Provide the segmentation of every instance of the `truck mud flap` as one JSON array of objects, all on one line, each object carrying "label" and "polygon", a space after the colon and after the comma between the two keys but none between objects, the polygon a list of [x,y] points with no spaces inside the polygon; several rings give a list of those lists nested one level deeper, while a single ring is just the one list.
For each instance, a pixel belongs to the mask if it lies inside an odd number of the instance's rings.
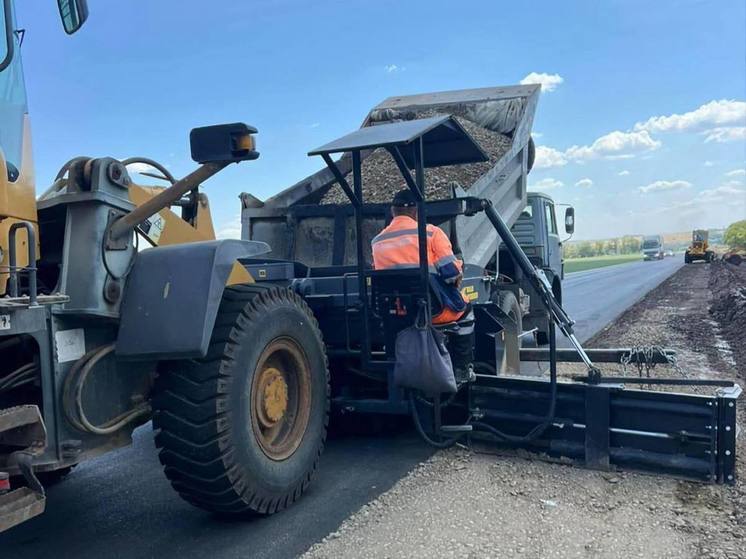
[{"label": "truck mud flap", "polygon": [[[34,405],[24,405],[0,410],[0,446],[7,451],[5,463],[0,463],[0,513],[0,533],[40,514],[44,511],[46,502],[44,490],[34,475],[31,463],[34,457],[43,451],[46,445],[46,430],[38,407]],[[16,471],[26,477],[29,487],[21,487],[11,491],[6,470]]]},{"label": "truck mud flap", "polygon": [[[548,427],[534,440],[509,446],[518,446],[556,458],[568,459],[575,464],[599,470],[630,469],[711,483],[735,483],[736,401],[742,389],[737,385],[718,389],[712,396],[626,388],[618,384],[603,384],[599,385],[559,382],[557,392],[556,414]],[[550,401],[550,384],[547,380],[479,375],[469,391],[470,409],[480,421],[510,435],[521,436],[545,421]]]}]

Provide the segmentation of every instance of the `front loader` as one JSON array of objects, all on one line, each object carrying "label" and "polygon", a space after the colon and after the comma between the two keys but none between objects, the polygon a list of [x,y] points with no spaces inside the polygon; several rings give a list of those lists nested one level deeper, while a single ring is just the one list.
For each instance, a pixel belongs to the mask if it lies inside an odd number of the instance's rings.
[{"label": "front loader", "polygon": [[697,261],[702,261],[709,263],[713,261],[715,257],[715,253],[709,246],[709,230],[694,230],[692,233],[692,240],[685,252],[685,263],[688,264]]},{"label": "front loader", "polygon": [[[215,337],[223,334],[226,309],[222,297],[252,298],[235,285],[251,283],[252,277],[236,258],[255,257],[269,250],[260,242],[215,241],[206,198],[199,186],[230,163],[257,159],[253,128],[241,123],[195,128],[190,134],[191,154],[199,167],[178,181],[160,164],[140,157],[122,161],[107,157],[77,157],[64,164],[52,186],[36,199],[18,34],[14,32],[14,12],[12,0],[3,0],[3,43],[8,46],[0,66],[1,107],[0,149],[0,532],[43,512],[45,503],[44,481],[63,475],[76,464],[130,443],[132,430],[153,418],[153,406],[169,399],[169,384],[188,372],[175,372],[168,382],[157,375],[181,367],[192,367],[214,349]],[[72,35],[85,21],[89,10],[83,0],[58,1],[64,31]],[[167,188],[144,187],[133,183],[126,165],[137,162],[147,163],[172,185]],[[173,312],[153,312],[150,297],[168,304]],[[181,437],[201,432],[198,417]],[[153,339],[139,348],[141,335],[154,327]],[[141,251],[140,242],[155,246]],[[171,421],[164,412],[159,422]],[[222,388],[211,386],[217,396]]]}]

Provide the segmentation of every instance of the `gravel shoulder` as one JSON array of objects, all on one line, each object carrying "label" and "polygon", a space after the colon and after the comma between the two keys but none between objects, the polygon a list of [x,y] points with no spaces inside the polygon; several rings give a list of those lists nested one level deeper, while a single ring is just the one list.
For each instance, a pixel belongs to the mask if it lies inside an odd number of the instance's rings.
[{"label": "gravel shoulder", "polygon": [[[735,486],[706,485],[631,473],[588,471],[535,459],[532,455],[507,451],[488,454],[458,448],[437,453],[376,500],[369,503],[304,555],[309,558],[344,557],[677,557],[746,558],[746,436],[741,435],[737,452],[739,480]],[[728,340],[737,345],[743,330],[730,327],[740,314],[729,317],[716,309],[721,300],[746,287],[746,273],[722,268],[723,264],[685,266],[597,335],[588,345],[607,346],[658,344],[676,349],[686,376],[733,378],[746,369],[741,349],[734,350]],[[739,422],[743,433],[745,412],[743,398],[739,404]],[[674,374],[665,368],[657,368],[655,375]]]}]

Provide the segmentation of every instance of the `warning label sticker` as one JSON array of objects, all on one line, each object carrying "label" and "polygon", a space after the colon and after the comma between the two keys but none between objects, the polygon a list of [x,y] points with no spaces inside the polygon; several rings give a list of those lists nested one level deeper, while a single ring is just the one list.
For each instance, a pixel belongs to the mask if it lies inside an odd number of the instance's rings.
[{"label": "warning label sticker", "polygon": [[157,213],[144,220],[138,227],[143,234],[154,244],[158,244],[158,243],[166,224],[164,218]]},{"label": "warning label sticker", "polygon": [[57,361],[61,363],[77,360],[85,354],[85,335],[83,329],[69,329],[55,332],[55,343],[57,354]]}]

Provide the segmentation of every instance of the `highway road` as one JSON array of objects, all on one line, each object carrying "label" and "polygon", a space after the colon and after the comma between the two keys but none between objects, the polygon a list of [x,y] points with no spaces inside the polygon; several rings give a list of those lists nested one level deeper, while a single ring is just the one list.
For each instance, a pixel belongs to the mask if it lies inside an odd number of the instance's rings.
[{"label": "highway road", "polygon": [[[185,503],[174,493],[161,472],[150,428],[147,424],[135,433],[134,445],[81,465],[63,482],[49,489],[46,513],[0,536],[0,555],[1,559],[128,558],[273,558],[294,557],[331,532],[351,513],[387,489],[433,451],[408,432],[389,437],[336,438],[329,441],[317,476],[304,497],[287,511],[270,517],[238,522],[223,522]],[[638,262],[567,275],[565,287],[565,307],[577,322],[577,331],[581,339],[587,339],[681,266],[681,257],[655,262]]]},{"label": "highway road", "polygon": [[[638,301],[647,293],[684,265],[683,256],[678,255],[658,261],[639,261],[569,274],[565,277],[563,288],[563,306],[576,323],[574,328],[577,336],[582,342],[589,339],[623,312]],[[559,345],[569,348],[569,340],[563,337]]]}]

